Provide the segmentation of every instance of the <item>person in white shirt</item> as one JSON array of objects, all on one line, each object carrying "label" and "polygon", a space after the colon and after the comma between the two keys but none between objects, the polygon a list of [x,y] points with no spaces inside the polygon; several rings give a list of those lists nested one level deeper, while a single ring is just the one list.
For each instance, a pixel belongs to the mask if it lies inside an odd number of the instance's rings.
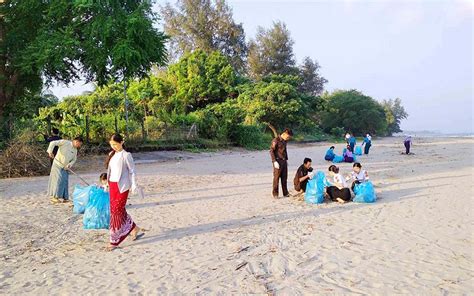
[{"label": "person in white shirt", "polygon": [[330,186],[326,188],[326,192],[333,201],[337,201],[341,203],[347,202],[351,200],[351,194],[349,188],[347,188],[347,184],[345,178],[339,173],[339,169],[336,165],[332,165],[328,168],[329,172],[329,176],[334,180],[329,180]]},{"label": "person in white shirt", "polygon": [[362,170],[362,167],[360,163],[357,162],[353,164],[353,171],[351,174],[349,179],[352,179],[352,184],[351,188],[353,192],[354,190],[354,188],[356,184],[364,183],[365,182],[369,180],[369,178],[368,174],[366,170]]},{"label": "person in white shirt", "polygon": [[144,234],[139,232],[143,230],[138,227],[125,209],[130,189],[134,193],[137,189],[137,185],[135,173],[135,165],[131,153],[125,151],[123,146],[124,142],[123,137],[118,134],[114,134],[111,138],[109,142],[112,149],[106,163],[109,188],[110,202],[110,243],[106,249],[110,251],[114,249],[129,235],[135,240]]}]

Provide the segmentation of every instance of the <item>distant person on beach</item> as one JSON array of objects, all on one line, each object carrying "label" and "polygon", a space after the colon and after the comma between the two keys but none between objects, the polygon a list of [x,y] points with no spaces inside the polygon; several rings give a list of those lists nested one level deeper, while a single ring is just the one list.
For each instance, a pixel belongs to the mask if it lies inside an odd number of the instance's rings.
[{"label": "distant person on beach", "polygon": [[343,203],[347,202],[351,200],[351,194],[349,188],[347,188],[347,184],[343,176],[339,173],[339,169],[336,165],[331,165],[328,169],[330,178],[331,176],[333,181],[329,180],[330,184],[332,185],[326,188],[326,192],[332,200],[338,202]]},{"label": "distant person on beach", "polygon": [[356,184],[364,183],[365,182],[369,180],[369,178],[368,174],[366,170],[362,170],[362,165],[359,163],[357,162],[353,164],[353,171],[351,174],[349,179],[352,179],[352,184],[351,188],[353,192],[354,190],[354,188]]},{"label": "distant person on beach", "polygon": [[125,209],[130,189],[133,193],[137,190],[137,186],[134,162],[131,153],[125,151],[123,146],[124,142],[123,137],[118,134],[114,134],[109,141],[112,150],[109,154],[106,162],[110,199],[110,243],[107,248],[108,251],[113,251],[129,234],[133,240],[139,239],[141,229],[138,227]]},{"label": "distant person on beach", "polygon": [[343,153],[344,161],[345,162],[351,163],[355,160],[354,159],[353,153],[349,145],[347,145],[346,150],[345,148]]},{"label": "distant person on beach", "polygon": [[[46,140],[47,143],[52,143],[50,142],[59,140],[63,139],[59,136],[59,131],[57,128],[53,128],[51,132],[52,132],[52,136],[48,137],[46,136],[44,137],[47,137]],[[51,166],[53,163],[54,157],[55,157],[59,148],[59,147],[55,146],[52,152],[54,156],[53,158],[50,158]]]},{"label": "distant person on beach", "polygon": [[351,136],[352,135],[348,132],[346,132],[345,137],[344,137],[347,144],[349,144],[349,140]]},{"label": "distant person on beach", "polygon": [[372,145],[371,138],[372,140],[372,138],[370,134],[371,133],[367,133],[363,140],[362,146],[364,147],[364,154],[367,155],[369,154],[369,150]]},{"label": "distant person on beach", "polygon": [[[50,158],[54,160],[51,169],[48,186],[48,194],[51,198],[52,204],[68,202],[69,198],[68,185],[69,174],[68,170],[70,170],[77,160],[77,152],[83,143],[82,137],[76,137],[73,141],[67,140],[61,140],[51,141],[47,150]],[[58,147],[56,156],[53,153],[55,147]]]},{"label": "distant person on beach", "polygon": [[288,161],[287,147],[287,143],[291,138],[293,136],[293,132],[288,128],[283,131],[281,135],[272,140],[270,151],[270,154],[273,166],[273,187],[272,194],[274,198],[278,198],[279,194],[279,182],[281,179],[281,184],[284,197],[289,197],[289,193],[287,188],[288,166],[287,159]]},{"label": "distant person on beach", "polygon": [[356,143],[356,138],[352,135],[351,135],[348,141],[351,152],[354,152],[354,150]]},{"label": "distant person on beach", "polygon": [[305,158],[303,164],[298,168],[294,178],[294,190],[301,194],[305,192],[308,181],[314,176],[313,169],[311,166],[312,160],[309,158]]},{"label": "distant person on beach", "polygon": [[410,135],[406,135],[404,141],[404,145],[406,149],[405,155],[406,154],[410,154],[410,150],[412,143],[412,136]]},{"label": "distant person on beach", "polygon": [[323,158],[327,161],[333,161],[334,157],[336,156],[334,152],[335,147],[333,146],[332,146],[326,151],[325,158]]}]

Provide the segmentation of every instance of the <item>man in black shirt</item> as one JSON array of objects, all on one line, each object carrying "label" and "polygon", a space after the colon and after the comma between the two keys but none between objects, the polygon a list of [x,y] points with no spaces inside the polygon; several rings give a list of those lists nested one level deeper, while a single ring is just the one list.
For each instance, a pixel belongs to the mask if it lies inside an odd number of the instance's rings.
[{"label": "man in black shirt", "polygon": [[291,130],[287,128],[281,135],[273,139],[270,150],[270,154],[273,165],[273,189],[272,194],[274,198],[278,198],[279,192],[279,181],[281,178],[281,184],[283,192],[283,196],[289,197],[289,193],[287,188],[288,166],[287,159],[288,161],[287,146],[287,142],[292,138],[293,134]]},{"label": "man in black shirt", "polygon": [[[48,137],[46,140],[47,143],[49,143],[53,141],[59,140],[63,139],[59,136],[59,131],[57,128],[53,128],[52,131],[52,136]],[[55,148],[54,146],[53,152],[52,152],[55,157],[59,148],[57,145]],[[54,157],[50,159],[51,165],[52,165],[54,158]]]},{"label": "man in black shirt", "polygon": [[298,169],[295,175],[294,180],[294,186],[295,190],[299,193],[303,193],[306,191],[306,187],[308,182],[312,177],[313,176],[311,164],[312,160],[309,158],[305,158],[303,163]]}]

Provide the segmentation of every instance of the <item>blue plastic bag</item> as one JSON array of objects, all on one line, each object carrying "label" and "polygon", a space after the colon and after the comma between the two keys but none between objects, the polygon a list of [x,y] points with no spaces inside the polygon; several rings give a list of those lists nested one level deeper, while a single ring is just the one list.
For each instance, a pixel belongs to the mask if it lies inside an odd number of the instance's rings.
[{"label": "blue plastic bag", "polygon": [[340,163],[344,161],[344,157],[342,156],[340,156],[336,155],[333,160],[334,163]]},{"label": "blue plastic bag", "polygon": [[354,190],[355,196],[353,200],[354,202],[365,203],[372,203],[376,201],[376,195],[372,182],[368,181],[363,183],[357,184],[355,185]]},{"label": "blue plastic bag", "polygon": [[324,202],[324,191],[326,178],[324,173],[320,171],[318,171],[313,179],[309,180],[306,189],[305,194],[305,198],[304,198],[307,203],[314,204],[320,204]]},{"label": "blue plastic bag", "polygon": [[73,213],[78,214],[83,214],[88,203],[89,199],[90,192],[92,188],[92,186],[86,186],[76,185],[73,192]]},{"label": "blue plastic bag", "polygon": [[83,225],[84,229],[108,229],[110,221],[110,202],[109,193],[104,191],[102,188],[94,186],[91,190],[90,195],[89,202],[85,210],[83,218]]},{"label": "blue plastic bag", "polygon": [[362,155],[362,147],[360,146],[356,146],[355,149],[354,155]]}]

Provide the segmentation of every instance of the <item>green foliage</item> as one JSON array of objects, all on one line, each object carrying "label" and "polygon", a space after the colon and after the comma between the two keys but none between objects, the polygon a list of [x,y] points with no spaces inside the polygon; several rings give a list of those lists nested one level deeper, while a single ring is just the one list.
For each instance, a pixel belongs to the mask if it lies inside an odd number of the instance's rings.
[{"label": "green foliage", "polygon": [[401,99],[397,98],[395,100],[389,99],[391,100],[384,100],[382,104],[386,115],[386,120],[388,125],[387,128],[387,135],[391,136],[394,133],[402,132],[400,125],[401,120],[406,119],[408,115],[401,103]]},{"label": "green foliage", "polygon": [[243,73],[245,69],[245,61],[247,53],[247,46],[245,40],[245,36],[242,24],[237,24],[233,19],[232,12],[229,6],[223,1],[197,0],[178,0],[175,8],[169,2],[161,9],[165,22],[164,27],[166,34],[171,37],[170,41],[172,57],[178,58],[188,52],[192,52],[196,50],[202,50],[208,53],[218,51],[229,59],[231,64],[237,72]]},{"label": "green foliage", "polygon": [[346,130],[351,132],[357,135],[361,135],[369,132],[373,134],[385,134],[387,126],[385,111],[379,103],[370,97],[364,95],[360,92],[356,90],[350,90],[348,91],[337,91],[332,94],[327,94],[323,97],[326,102],[325,110],[322,114],[322,124],[326,132],[330,132],[334,127],[342,127]]},{"label": "green foliage", "polygon": [[241,147],[249,149],[264,149],[268,148],[270,143],[272,139],[272,135],[268,134],[269,133],[264,133],[265,127],[263,126],[250,125],[238,124],[232,131],[230,138],[234,143]]}]

